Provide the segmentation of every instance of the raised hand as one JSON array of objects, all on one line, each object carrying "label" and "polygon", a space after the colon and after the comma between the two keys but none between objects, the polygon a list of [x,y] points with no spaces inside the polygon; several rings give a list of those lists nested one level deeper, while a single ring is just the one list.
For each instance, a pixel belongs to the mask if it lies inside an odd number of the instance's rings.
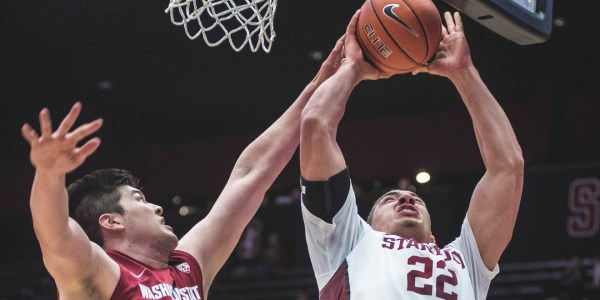
[{"label": "raised hand", "polygon": [[313,81],[318,86],[334,74],[340,66],[343,58],[343,49],[345,33],[336,43],[329,55],[322,64],[318,72]]},{"label": "raised hand", "polygon": [[53,133],[49,110],[45,108],[40,112],[39,116],[41,136],[27,123],[23,125],[21,132],[24,138],[31,146],[30,159],[34,167],[39,171],[58,173],[67,173],[79,167],[85,160],[90,155],[100,146],[100,139],[96,137],[89,140],[81,148],[76,145],[82,140],[98,130],[102,125],[102,119],[98,119],[92,122],[84,124],[69,133],[69,131],[75,122],[81,111],[81,104],[78,102],[73,106],[68,114],[63,120],[57,130]]},{"label": "raised hand", "polygon": [[352,62],[358,64],[362,79],[371,80],[390,77],[394,74],[384,72],[378,69],[365,60],[361,49],[358,43],[356,31],[358,22],[358,18],[360,14],[360,9],[353,16],[347,27],[344,37],[344,62]]},{"label": "raised hand", "polygon": [[426,66],[420,67],[416,69],[411,73],[414,75],[423,72],[446,77],[450,77],[455,71],[472,66],[472,62],[469,47],[464,33],[462,21],[459,13],[455,12],[453,15],[449,12],[444,12],[444,18],[446,23],[446,27],[442,27],[442,40],[439,45],[436,55],[433,61]]}]

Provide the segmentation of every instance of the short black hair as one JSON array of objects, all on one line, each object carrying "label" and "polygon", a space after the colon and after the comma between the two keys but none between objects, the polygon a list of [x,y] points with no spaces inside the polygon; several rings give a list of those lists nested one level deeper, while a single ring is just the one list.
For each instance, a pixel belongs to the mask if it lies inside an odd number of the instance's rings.
[{"label": "short black hair", "polygon": [[68,186],[69,201],[76,204],[76,208],[72,217],[78,222],[85,232],[90,240],[102,247],[104,243],[99,223],[99,218],[102,214],[115,212],[121,214],[124,212],[123,207],[119,204],[120,196],[118,188],[122,186],[128,185],[139,189],[139,179],[135,177],[127,170],[111,168],[94,171],[78,179]]}]

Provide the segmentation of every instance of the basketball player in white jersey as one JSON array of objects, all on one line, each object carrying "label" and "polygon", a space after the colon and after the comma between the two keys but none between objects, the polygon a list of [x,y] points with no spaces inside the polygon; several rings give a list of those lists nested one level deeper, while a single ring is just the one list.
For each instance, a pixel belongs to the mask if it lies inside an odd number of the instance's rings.
[{"label": "basketball player in white jersey", "polygon": [[[486,169],[485,174],[475,188],[459,237],[444,247],[438,247],[431,231],[431,222],[425,201],[413,192],[398,190],[390,191],[377,200],[367,222],[359,217],[348,169],[341,150],[336,141],[337,127],[343,115],[347,100],[354,87],[363,80],[376,79],[387,77],[364,60],[355,35],[358,13],[352,18],[343,41],[345,59],[339,69],[315,91],[302,113],[300,151],[302,208],[309,251],[317,282],[321,299],[383,300],[390,299],[485,299],[492,279],[500,271],[497,264],[502,253],[510,241],[517,215],[522,191],[524,164],[520,147],[507,117],[480,77],[472,62],[459,14],[444,13],[446,26],[434,61],[412,73],[426,72],[446,77],[455,85],[472,119],[475,133]],[[404,142],[409,148],[412,142],[408,140]]]}]

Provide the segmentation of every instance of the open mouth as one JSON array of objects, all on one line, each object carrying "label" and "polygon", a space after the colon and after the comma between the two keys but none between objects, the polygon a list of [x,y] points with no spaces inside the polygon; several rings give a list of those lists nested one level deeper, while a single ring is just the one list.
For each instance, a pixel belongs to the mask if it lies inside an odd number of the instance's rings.
[{"label": "open mouth", "polygon": [[397,208],[397,212],[402,215],[415,216],[419,215],[418,214],[418,212],[416,208],[412,205],[402,205]]}]

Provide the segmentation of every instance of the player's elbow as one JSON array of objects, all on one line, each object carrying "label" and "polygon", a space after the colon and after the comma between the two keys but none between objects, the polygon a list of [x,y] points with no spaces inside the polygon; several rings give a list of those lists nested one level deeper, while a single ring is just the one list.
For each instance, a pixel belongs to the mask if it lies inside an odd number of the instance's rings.
[{"label": "player's elbow", "polygon": [[522,177],[524,172],[524,159],[521,153],[520,152],[513,155],[505,162],[505,166],[509,172],[513,173],[516,176]]},{"label": "player's elbow", "polygon": [[522,155],[520,151],[516,151],[508,155],[504,155],[501,157],[496,157],[495,159],[491,160],[492,164],[489,164],[487,168],[489,172],[497,174],[501,174],[511,176],[518,178],[522,178],[524,171],[524,160]]},{"label": "player's elbow", "polygon": [[304,140],[304,142],[312,141],[330,137],[335,136],[335,132],[336,128],[330,124],[327,119],[319,113],[319,108],[310,106],[304,109],[301,116],[301,144]]},{"label": "player's elbow", "polygon": [[514,211],[515,216],[520,202],[520,197],[515,195],[520,195],[522,192],[524,177],[524,162],[523,157],[519,156],[504,162],[503,167],[498,170],[497,175],[515,192]]},{"label": "player's elbow", "polygon": [[[521,155],[511,160],[506,165],[505,171],[502,176],[510,189],[512,189],[514,196],[510,198],[513,199],[506,207],[507,213],[510,213],[513,219],[513,222],[516,222],[516,218],[519,210],[524,179],[524,161]],[[509,241],[511,237],[509,235],[507,241]]]}]

